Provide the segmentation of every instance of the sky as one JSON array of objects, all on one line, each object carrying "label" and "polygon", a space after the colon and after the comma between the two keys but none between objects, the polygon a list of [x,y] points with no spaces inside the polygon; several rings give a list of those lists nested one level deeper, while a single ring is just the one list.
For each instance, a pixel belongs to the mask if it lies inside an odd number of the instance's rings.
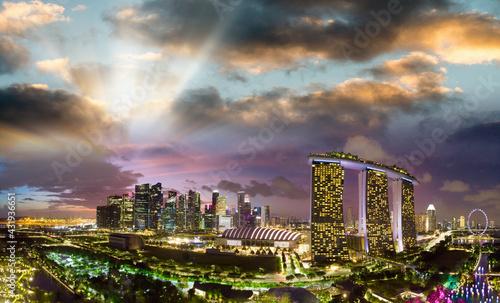
[{"label": "sky", "polygon": [[[436,0],[406,1],[198,0],[98,1],[61,0],[57,1],[3,1],[0,10],[0,184],[4,217],[8,192],[17,194],[17,216],[94,217],[96,206],[106,204],[106,196],[134,191],[134,184],[162,182],[164,190],[200,191],[204,205],[210,202],[212,189],[227,194],[229,207],[236,205],[236,192],[246,190],[254,206],[270,205],[272,216],[310,217],[310,170],[307,154],[343,151],[386,164],[402,166],[421,182],[415,189],[415,212],[424,212],[431,203],[436,206],[438,220],[457,218],[479,208],[500,224],[500,72],[500,2],[491,0],[480,1]],[[344,209],[352,205],[357,213],[357,172],[345,171]]]}]

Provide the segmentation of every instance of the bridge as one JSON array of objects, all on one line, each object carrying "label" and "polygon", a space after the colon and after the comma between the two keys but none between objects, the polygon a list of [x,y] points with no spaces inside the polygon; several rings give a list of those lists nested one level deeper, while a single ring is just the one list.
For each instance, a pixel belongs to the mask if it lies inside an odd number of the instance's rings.
[{"label": "bridge", "polygon": [[372,259],[390,264],[394,266],[396,266],[400,267],[402,271],[406,270],[407,268],[412,270],[416,272],[417,271],[415,266],[408,264],[401,263],[375,256],[366,254],[367,253],[355,251],[357,254]]}]

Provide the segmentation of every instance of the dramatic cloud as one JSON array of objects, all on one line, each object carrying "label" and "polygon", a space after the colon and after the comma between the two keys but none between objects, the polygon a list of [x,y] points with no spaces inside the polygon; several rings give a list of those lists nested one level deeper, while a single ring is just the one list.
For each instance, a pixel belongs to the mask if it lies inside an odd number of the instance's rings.
[{"label": "dramatic cloud", "polygon": [[356,136],[348,138],[343,150],[344,152],[353,154],[363,158],[384,163],[389,159],[387,158],[392,158],[392,156],[389,156],[383,149],[381,145],[377,141],[367,138],[363,136]]},{"label": "dramatic cloud", "polygon": [[29,61],[30,57],[30,53],[28,49],[20,45],[16,42],[10,38],[5,36],[0,36],[0,75],[3,74],[13,73],[15,71],[26,66]]},{"label": "dramatic cloud", "polygon": [[40,71],[44,73],[51,72],[55,73],[61,77],[64,80],[68,82],[71,81],[71,76],[69,70],[69,60],[66,56],[66,58],[62,58],[51,60],[49,60],[37,61],[36,64]]},{"label": "dramatic cloud", "polygon": [[28,3],[23,1],[18,3],[10,2],[3,2],[3,9],[0,13],[0,32],[21,36],[25,34],[27,31],[37,27],[60,21],[70,22],[69,18],[63,15],[65,8],[59,5],[50,3],[44,3],[37,0],[33,0]]},{"label": "dramatic cloud", "polygon": [[499,208],[500,204],[499,205],[500,197],[500,184],[491,189],[483,189],[479,190],[477,194],[473,194],[467,195],[464,197],[464,201],[471,202],[472,202],[479,206],[493,206],[497,208]]},{"label": "dramatic cloud", "polygon": [[114,16],[104,18],[114,26],[114,35],[131,40],[140,40],[152,45],[164,47],[168,50],[182,54],[198,55],[200,50],[207,51],[208,39],[220,40],[212,57],[228,67],[242,67],[257,73],[298,64],[298,59],[315,58],[337,60],[366,60],[396,50],[419,49],[434,52],[448,62],[464,64],[486,63],[499,59],[500,22],[492,16],[475,12],[456,14],[447,12],[448,1],[403,1],[398,5],[389,9],[386,1],[358,2],[347,5],[341,2],[312,1],[299,7],[287,2],[272,3],[261,1],[243,2],[229,12],[222,22],[212,1],[150,1],[138,7],[123,9]]},{"label": "dramatic cloud", "polygon": [[252,197],[259,195],[266,197],[272,196],[285,197],[291,199],[303,199],[308,197],[308,193],[301,188],[295,185],[287,179],[281,176],[278,176],[271,180],[271,185],[264,183],[260,183],[254,180],[251,181],[249,185],[244,186],[238,183],[223,180],[218,183],[217,188],[222,191],[227,191],[231,192],[236,193],[240,191],[244,191]]},{"label": "dramatic cloud", "polygon": [[0,152],[2,163],[2,174],[0,174],[0,190],[9,190],[22,187],[29,187],[53,197],[53,201],[62,201],[69,205],[90,205],[94,207],[98,202],[95,198],[117,193],[124,193],[129,186],[137,183],[141,174],[126,170],[109,162],[115,155],[104,145],[115,137],[120,135],[121,126],[98,105],[91,100],[62,90],[49,90],[38,86],[22,85],[14,85],[0,91],[0,137],[3,148]]},{"label": "dramatic cloud", "polygon": [[441,191],[458,192],[465,192],[469,191],[469,185],[464,183],[463,181],[457,180],[452,181],[446,180],[445,180],[443,185],[440,189]]}]

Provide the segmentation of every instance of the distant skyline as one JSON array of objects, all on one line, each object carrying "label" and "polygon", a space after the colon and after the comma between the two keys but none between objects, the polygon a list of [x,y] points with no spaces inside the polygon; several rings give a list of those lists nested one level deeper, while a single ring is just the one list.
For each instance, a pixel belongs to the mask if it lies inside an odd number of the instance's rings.
[{"label": "distant skyline", "polygon": [[[496,1],[429,0],[417,1],[266,1],[154,0],[100,1],[94,0],[34,1],[3,1],[0,12],[0,195],[14,192],[18,195],[17,215],[94,217],[96,206],[105,204],[106,196],[134,191],[135,184],[162,182],[163,188],[187,193],[189,189],[200,191],[203,204],[210,203],[213,188],[228,194],[228,205],[235,205],[237,191],[246,190],[255,206],[271,205],[272,215],[308,218],[310,210],[310,171],[307,154],[337,151],[348,152],[370,160],[405,168],[422,183],[415,187],[415,213],[424,212],[429,204],[435,204],[438,221],[465,216],[474,208],[482,208],[492,220],[500,222],[500,72],[500,3]],[[357,216],[357,174],[345,171],[351,185],[345,188],[344,214],[351,205]],[[0,208],[5,215],[6,198]]]}]

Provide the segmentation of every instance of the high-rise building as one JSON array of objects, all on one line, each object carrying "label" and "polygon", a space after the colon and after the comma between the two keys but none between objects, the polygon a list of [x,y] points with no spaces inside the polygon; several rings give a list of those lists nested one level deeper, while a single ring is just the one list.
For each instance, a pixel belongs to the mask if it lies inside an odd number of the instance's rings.
[{"label": "high-rise building", "polygon": [[135,193],[134,216],[134,221],[133,228],[143,230],[148,228],[150,216],[149,215],[149,209],[151,197],[150,190],[150,184],[144,184],[140,185],[135,185]]},{"label": "high-rise building", "polygon": [[263,220],[265,228],[270,226],[270,207],[271,206],[267,205],[265,206],[264,207],[264,212],[263,216],[264,220]]},{"label": "high-rise building", "polygon": [[161,226],[161,210],[163,207],[163,195],[162,186],[161,182],[151,186],[150,189],[151,199],[150,197],[149,214],[150,218],[148,228],[152,230],[158,230]]},{"label": "high-rise building", "polygon": [[436,223],[436,210],[433,204],[430,204],[427,209],[427,214],[426,231],[429,232],[434,232],[436,229],[437,228]]},{"label": "high-rise building", "polygon": [[201,215],[200,193],[195,191],[189,190],[188,196],[188,200],[187,205],[188,205],[187,214],[187,230],[200,230],[201,216]]},{"label": "high-rise building", "polygon": [[[115,196],[108,196],[107,199],[107,207],[108,205],[107,214],[108,220],[107,227],[110,228],[122,228],[122,214],[123,200],[123,196],[117,195],[113,195]],[[111,209],[110,206],[114,206]]]},{"label": "high-rise building", "polygon": [[359,185],[363,188],[360,192],[361,200],[360,222],[362,222],[361,229],[361,234],[364,234],[365,244],[365,249],[369,252],[376,254],[382,254],[394,251],[394,245],[390,219],[388,196],[388,179],[386,173],[377,170],[365,169],[359,173]]},{"label": "high-rise building", "polygon": [[243,191],[239,191],[237,194],[237,200],[238,222],[236,222],[238,228],[239,227],[244,227],[245,225],[245,192]]},{"label": "high-rise building", "polygon": [[400,251],[410,249],[416,246],[416,231],[415,222],[414,199],[414,192],[413,183],[405,179],[401,178],[392,180],[394,208],[395,212],[393,220],[393,234],[394,240],[397,240],[398,250]]},{"label": "high-rise building", "polygon": [[492,219],[490,222],[489,220],[489,228],[493,229],[494,227],[495,229],[495,223]]},{"label": "high-rise building", "polygon": [[251,222],[251,223],[253,227],[259,227],[261,226],[262,216],[262,208],[260,207],[254,207],[252,211]]},{"label": "high-rise building", "polygon": [[426,232],[426,231],[427,213],[421,213],[419,214],[415,214],[415,225],[417,233],[421,233]]},{"label": "high-rise building", "polygon": [[[225,193],[224,195],[219,195],[217,199],[215,214],[215,218],[217,222],[217,231],[220,232],[220,226],[223,219],[222,216],[226,216],[227,201],[227,197]],[[228,219],[224,219],[226,224]]]},{"label": "high-rise building", "polygon": [[353,211],[353,207],[349,206],[348,209],[347,220],[347,227],[350,228],[354,228],[354,220]]},{"label": "high-rise building", "polygon": [[213,190],[212,196],[212,200],[211,209],[215,210],[216,208],[217,200],[219,196],[219,192],[217,190]]},{"label": "high-rise building", "polygon": [[122,227],[128,229],[133,228],[134,210],[135,196],[131,193],[126,193],[128,194],[123,194],[122,198],[123,204],[121,211],[122,211],[121,222]]},{"label": "high-rise building", "polygon": [[98,228],[106,228],[107,226],[107,222],[106,224],[107,218],[107,206],[97,206],[96,211],[96,223]]},{"label": "high-rise building", "polygon": [[176,221],[177,199],[177,192],[175,191],[168,191],[167,199],[165,202],[165,206],[164,206],[162,215],[163,219],[163,226],[164,230],[170,233],[174,232],[176,229]]},{"label": "high-rise building", "polygon": [[319,261],[323,260],[327,261],[348,260],[347,244],[344,226],[343,213],[343,196],[344,170],[338,163],[313,161],[312,165],[311,216],[311,249],[312,259]]},{"label": "high-rise building", "polygon": [[466,224],[465,223],[465,218],[464,216],[460,216],[459,225],[460,228],[465,228]]},{"label": "high-rise building", "polygon": [[186,231],[187,229],[187,209],[188,211],[186,196],[185,194],[182,194],[178,196],[178,203],[176,213],[176,231]]}]

